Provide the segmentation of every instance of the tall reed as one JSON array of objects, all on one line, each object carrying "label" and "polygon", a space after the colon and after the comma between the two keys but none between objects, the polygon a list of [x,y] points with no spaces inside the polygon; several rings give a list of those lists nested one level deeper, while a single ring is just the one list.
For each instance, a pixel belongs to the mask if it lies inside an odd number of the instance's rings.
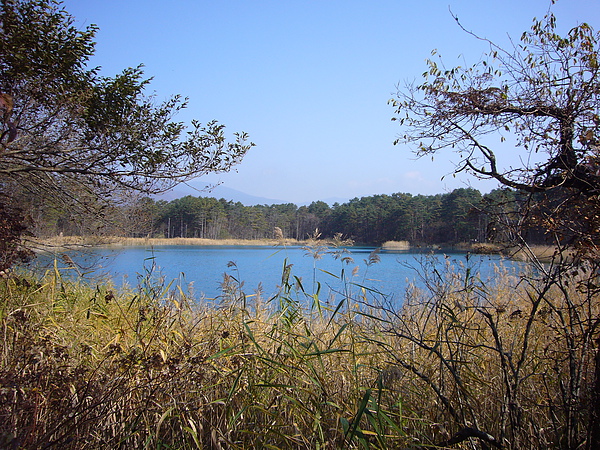
[{"label": "tall reed", "polygon": [[[324,247],[317,241],[311,251],[318,271],[318,257],[334,257],[340,261],[340,273],[331,273],[333,290],[294,275],[293,267],[284,262],[279,293],[268,299],[259,291],[247,293],[241,275],[232,262],[218,303],[192,301],[184,285],[165,283],[152,266],[140,275],[136,286],[119,292],[108,284],[96,286],[73,280],[55,268],[39,279],[25,273],[0,280],[0,317],[2,345],[0,357],[0,448],[184,448],[434,448],[468,444],[473,448],[569,448],[574,443],[584,447],[591,424],[585,421],[592,404],[598,313],[597,291],[580,283],[590,279],[588,268],[549,283],[533,272],[523,275],[498,266],[494,284],[483,283],[471,261],[464,268],[425,259],[419,271],[423,279],[406,292],[403,304],[395,303],[363,284],[342,246]],[[374,252],[366,265],[378,263]]]}]

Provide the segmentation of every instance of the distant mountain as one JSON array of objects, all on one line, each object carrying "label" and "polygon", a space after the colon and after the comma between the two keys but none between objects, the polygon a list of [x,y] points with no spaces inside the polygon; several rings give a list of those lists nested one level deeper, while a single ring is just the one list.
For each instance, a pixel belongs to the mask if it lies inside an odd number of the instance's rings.
[{"label": "distant mountain", "polygon": [[239,202],[246,206],[261,205],[265,205],[290,203],[292,202],[276,199],[274,199],[251,195],[222,185],[221,185],[204,194],[198,194],[207,197],[213,197],[218,199],[222,198],[236,202]]},{"label": "distant mountain", "polygon": [[217,186],[210,190],[206,190],[196,189],[191,186],[181,185],[176,188],[160,195],[156,198],[169,201],[189,195],[196,197],[211,197],[219,199],[223,198],[228,201],[239,202],[246,206],[261,205],[265,204],[269,205],[276,204],[292,203],[287,201],[256,196],[251,195],[222,185]]},{"label": "distant mountain", "polygon": [[[228,201],[239,202],[246,206],[282,204],[289,203],[293,203],[297,206],[309,206],[313,201],[309,201],[298,203],[290,201],[269,198],[251,195],[222,185],[217,186],[210,190],[197,189],[193,186],[187,185],[180,185],[174,189],[155,197],[158,199],[169,201],[189,195],[196,197],[211,197],[219,199],[223,198]],[[348,198],[334,197],[320,200],[331,206],[336,203],[342,204],[348,202]]]}]

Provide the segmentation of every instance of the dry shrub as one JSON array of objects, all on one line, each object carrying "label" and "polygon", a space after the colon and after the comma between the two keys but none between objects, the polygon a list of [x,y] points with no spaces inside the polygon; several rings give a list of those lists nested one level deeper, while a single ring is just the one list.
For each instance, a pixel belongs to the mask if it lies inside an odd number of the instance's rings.
[{"label": "dry shrub", "polygon": [[[11,448],[158,448],[165,445],[174,448],[245,448],[262,447],[337,448],[344,445],[349,426],[361,400],[377,379],[377,346],[359,340],[360,325],[351,312],[324,315],[308,311],[292,297],[305,295],[290,284],[281,292],[277,307],[265,305],[259,295],[245,296],[233,281],[221,303],[199,305],[189,301],[182,288],[155,284],[150,274],[141,281],[135,292],[115,293],[108,287],[93,288],[64,279],[57,271],[37,282],[29,278],[13,278],[3,281],[2,330],[3,349],[0,370],[0,446]],[[355,426],[353,436],[363,433]]]},{"label": "dry shrub", "polygon": [[142,276],[132,292],[113,292],[109,286],[92,287],[67,281],[56,270],[40,280],[14,277],[0,281],[2,349],[0,371],[0,446],[11,448],[286,448],[432,448],[436,443],[449,448],[468,438],[472,448],[567,448],[584,447],[592,426],[588,418],[594,401],[594,355],[598,313],[597,291],[586,266],[554,278],[536,271],[523,275],[498,266],[493,286],[482,283],[474,266],[457,267],[448,260],[443,268],[425,259],[420,283],[408,291],[403,305],[385,303],[386,299],[350,282],[327,306],[318,290],[308,293],[285,265],[280,292],[272,299],[263,299],[260,291],[248,296],[234,276],[226,278],[220,303],[193,303],[180,286],[158,284],[152,273]]},{"label": "dry shrub", "polygon": [[408,293],[404,306],[400,309],[384,308],[388,334],[397,339],[388,349],[393,371],[393,388],[402,392],[403,405],[423,420],[423,428],[416,431],[436,442],[449,441],[457,431],[468,429],[482,431],[491,438],[487,443],[505,448],[582,448],[589,442],[593,395],[596,388],[594,378],[597,331],[600,309],[597,288],[589,288],[591,267],[580,266],[579,270],[565,273],[564,268],[545,267],[546,273],[516,274],[498,267],[493,286],[483,284],[471,266],[458,270],[448,262],[444,270],[425,268],[420,272],[426,275],[420,289],[414,287]]},{"label": "dry shrub", "polygon": [[385,250],[409,250],[410,248],[410,243],[407,241],[387,241],[382,244],[382,249]]},{"label": "dry shrub", "polygon": [[22,209],[11,204],[10,198],[7,199],[3,193],[0,193],[0,273],[3,274],[10,269],[13,265],[28,261],[33,256],[32,252],[23,245],[23,239],[31,234],[28,229],[29,221]]}]

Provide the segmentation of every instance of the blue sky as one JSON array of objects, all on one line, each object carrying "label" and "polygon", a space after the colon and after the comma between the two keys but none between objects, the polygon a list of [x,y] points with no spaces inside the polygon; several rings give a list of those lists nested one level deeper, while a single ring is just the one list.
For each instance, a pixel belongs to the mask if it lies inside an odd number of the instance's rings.
[{"label": "blue sky", "polygon": [[[66,0],[63,6],[76,18],[75,26],[98,25],[96,54],[91,63],[102,67],[103,75],[114,75],[123,69],[143,63],[147,77],[154,77],[150,87],[163,100],[176,93],[189,97],[189,108],[176,118],[185,121],[195,118],[205,123],[214,118],[226,125],[229,132],[246,131],[256,145],[232,173],[202,178],[194,183],[198,187],[217,182],[252,195],[299,203],[323,199],[341,199],[391,193],[434,194],[469,185],[486,192],[496,187],[496,183],[479,181],[467,176],[451,176],[457,158],[450,151],[434,157],[416,160],[409,147],[391,145],[401,130],[392,122],[393,108],[387,104],[399,84],[419,78],[433,49],[437,49],[447,66],[475,63],[486,50],[486,45],[463,32],[450,15],[449,7],[465,27],[500,44],[508,43],[507,33],[516,39],[531,26],[533,17],[542,18],[550,4],[550,0],[426,0],[414,1],[393,0],[347,1],[249,0]],[[600,28],[600,0],[558,0],[553,7],[561,33],[583,21]]]}]

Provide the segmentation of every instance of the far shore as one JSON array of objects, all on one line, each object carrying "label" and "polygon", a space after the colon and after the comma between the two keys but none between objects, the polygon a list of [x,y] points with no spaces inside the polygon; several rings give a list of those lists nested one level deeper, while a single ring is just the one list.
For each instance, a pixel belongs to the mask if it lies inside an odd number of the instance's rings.
[{"label": "far shore", "polygon": [[[293,239],[225,239],[185,238],[138,238],[111,236],[56,236],[48,238],[33,239],[33,247],[40,252],[59,252],[70,249],[89,247],[123,247],[146,246],[152,247],[157,246],[286,246],[310,245],[311,241],[301,241]],[[526,251],[514,247],[510,248],[496,244],[468,243],[453,245],[454,249],[475,253],[500,253],[512,259],[523,260],[531,259],[532,255],[542,261],[550,260],[555,251],[553,246],[532,246]],[[382,244],[382,249],[388,251],[409,250],[412,246],[406,241],[390,241]],[[437,245],[432,248],[439,248]]]},{"label": "far shore", "polygon": [[[32,238],[35,247],[45,250],[52,250],[65,248],[98,246],[109,247],[154,246],[269,246],[285,245],[298,246],[315,244],[315,240],[277,239],[222,239],[188,238],[177,237],[173,238],[152,238],[148,237],[140,238],[113,236],[93,236],[57,236],[42,238]],[[389,241],[382,244],[381,248],[387,250],[409,250],[411,247],[408,241]],[[329,239],[318,240],[319,244],[329,244]]]},{"label": "far shore", "polygon": [[34,239],[35,245],[39,251],[59,251],[63,249],[97,246],[108,247],[158,246],[172,245],[187,246],[265,246],[288,245],[303,245],[305,241],[298,241],[294,239],[285,239],[281,240],[271,239],[216,239],[194,238],[138,238],[107,236],[55,236],[55,237],[39,239]]}]

